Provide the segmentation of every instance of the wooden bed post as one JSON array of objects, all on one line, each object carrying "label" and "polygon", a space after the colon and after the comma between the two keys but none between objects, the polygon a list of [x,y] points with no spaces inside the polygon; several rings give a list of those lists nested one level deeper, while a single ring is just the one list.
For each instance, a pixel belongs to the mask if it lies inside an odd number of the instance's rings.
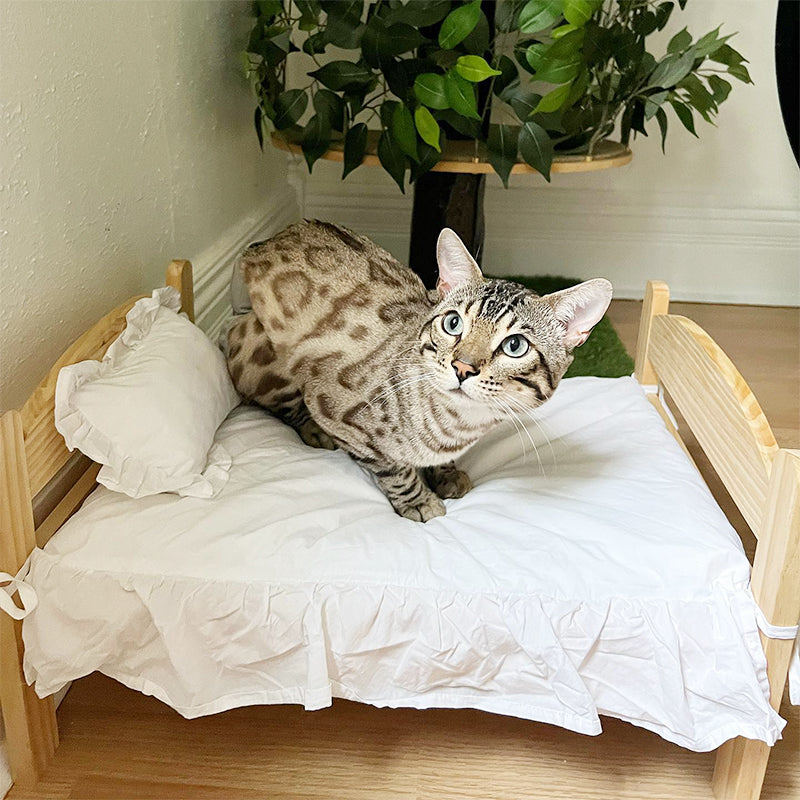
[{"label": "wooden bed post", "polygon": [[653,385],[657,383],[657,376],[654,368],[648,357],[653,317],[660,315],[667,314],[669,307],[669,289],[666,283],[659,281],[647,281],[643,307],[640,322],[636,350],[634,375],[641,385]]},{"label": "wooden bed post", "polygon": [[[34,785],[52,757],[58,744],[58,735],[53,698],[40,699],[25,681],[22,668],[23,645],[21,635],[21,622],[0,613],[0,699],[5,727],[11,771],[14,782],[26,786]],[[0,416],[0,570],[15,576],[36,545],[30,488],[20,412],[13,410]]]},{"label": "wooden bed post", "polygon": [[169,265],[166,272],[166,285],[171,286],[179,291],[181,299],[181,306],[180,310],[186,314],[191,322],[195,322],[194,295],[192,265],[188,260],[173,260]]},{"label": "wooden bed post", "polygon": [[[794,626],[800,618],[800,450],[780,450],[773,461],[766,504],[754,560],[751,582],[753,594],[767,621],[776,626]],[[721,800],[757,800],[760,794],[771,749],[762,742],[739,738],[727,742],[718,749],[713,780],[714,795]],[[777,710],[780,706],[795,640],[769,639],[761,635],[767,661],[771,704]]]}]

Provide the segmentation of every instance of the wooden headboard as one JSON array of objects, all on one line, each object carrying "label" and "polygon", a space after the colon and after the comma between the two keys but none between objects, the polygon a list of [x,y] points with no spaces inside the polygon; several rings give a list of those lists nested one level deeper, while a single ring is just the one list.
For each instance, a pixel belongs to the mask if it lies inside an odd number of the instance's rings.
[{"label": "wooden headboard", "polygon": [[[70,454],[54,423],[55,389],[60,368],[89,359],[100,360],[125,326],[127,313],[140,297],[133,297],[114,309],[74,342],[56,362],[22,408],[9,411],[0,416],[0,570],[15,576],[37,544],[41,547],[79,506],[94,487],[99,466],[79,453]],[[53,698],[39,699],[23,679],[21,624],[0,613],[0,701],[7,731],[13,731],[7,741],[13,776],[17,782],[31,784],[52,755],[58,742]],[[190,262],[176,259],[169,264],[165,283],[177,289],[181,296],[181,309],[194,321],[192,270]]]}]

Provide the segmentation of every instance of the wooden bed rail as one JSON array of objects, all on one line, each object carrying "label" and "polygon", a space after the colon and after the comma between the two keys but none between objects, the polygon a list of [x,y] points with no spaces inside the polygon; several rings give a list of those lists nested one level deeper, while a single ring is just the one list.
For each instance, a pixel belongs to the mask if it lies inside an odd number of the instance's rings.
[{"label": "wooden bed rail", "polygon": [[[663,282],[647,283],[637,346],[635,375],[642,385],[662,385],[691,429],[723,483],[758,540],[751,578],[752,592],[767,621],[776,626],[794,626],[800,618],[800,451],[780,449],[764,414],[746,382],[730,360],[705,331],[689,319],[668,313],[669,291]],[[718,749],[713,782],[714,795],[721,800],[758,800],[771,748],[764,743],[740,738],[730,740]],[[767,664],[771,704],[778,710],[784,693],[794,641],[762,638]],[[650,399],[665,419],[667,414],[659,398],[653,394]],[[680,444],[685,447],[676,428],[667,425]]]},{"label": "wooden bed rail", "polygon": [[[114,309],[74,342],[56,362],[22,408],[4,413],[0,418],[0,570],[15,576],[35,546],[42,546],[80,505],[94,487],[99,466],[83,456],[70,454],[54,423],[55,388],[59,370],[67,365],[90,359],[101,360],[110,345],[125,327],[125,317],[139,297],[134,297]],[[23,647],[20,622],[0,613],[0,697],[12,776],[17,785],[32,786],[52,756],[59,743],[53,698],[40,699],[24,680],[22,669]],[[194,321],[192,267],[188,260],[174,260],[167,268],[166,283],[181,293],[181,310]],[[43,511],[34,514],[37,507]]]}]

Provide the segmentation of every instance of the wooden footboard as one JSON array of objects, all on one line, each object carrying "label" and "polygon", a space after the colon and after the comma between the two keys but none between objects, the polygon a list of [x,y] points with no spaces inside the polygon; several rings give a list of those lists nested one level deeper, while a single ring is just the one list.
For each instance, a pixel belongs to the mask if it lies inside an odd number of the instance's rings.
[{"label": "wooden footboard", "polygon": [[[688,318],[668,314],[669,294],[666,283],[648,282],[637,345],[635,374],[641,383],[665,389],[676,409],[680,412],[729,493],[758,540],[751,579],[752,591],[767,621],[776,626],[795,626],[800,618],[800,451],[779,449],[765,415],[742,376],[712,338]],[[761,742],[738,738],[719,747],[713,781],[714,795],[722,800],[756,800],[760,794],[771,748]],[[778,708],[784,691],[794,641],[771,639],[762,636],[773,708]],[[664,418],[669,419],[659,392],[649,397]],[[668,422],[672,434],[683,444],[678,431]]]},{"label": "wooden footboard", "polygon": [[[139,296],[123,303],[103,318],[71,345],[58,360],[21,409],[7,412],[0,418],[0,570],[15,576],[37,544],[41,548],[79,506],[94,487],[99,466],[78,453],[70,454],[54,423],[55,390],[58,373],[63,366],[91,359],[99,360],[124,328],[126,315]],[[33,785],[59,745],[53,698],[40,699],[24,680],[22,669],[23,647],[20,622],[0,613],[0,700],[6,732],[12,778],[19,785]],[[175,260],[167,268],[166,283],[181,292],[181,310],[194,320],[192,270],[189,261]]]}]

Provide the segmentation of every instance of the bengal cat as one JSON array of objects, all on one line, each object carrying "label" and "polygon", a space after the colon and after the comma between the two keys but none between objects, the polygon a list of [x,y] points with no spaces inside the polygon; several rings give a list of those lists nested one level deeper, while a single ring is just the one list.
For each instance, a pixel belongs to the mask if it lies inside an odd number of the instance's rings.
[{"label": "bengal cat", "polygon": [[230,374],[239,392],[293,426],[307,445],[341,448],[372,473],[398,515],[423,522],[446,513],[442,498],[462,497],[471,487],[469,477],[452,462],[511,411],[534,410],[551,396],[572,359],[572,353],[603,315],[611,299],[611,283],[599,278],[543,297],[518,284],[503,280],[486,280],[460,239],[449,228],[442,231],[436,247],[440,276],[436,291],[427,291],[418,276],[368,239],[335,224],[305,220],[244,251],[241,265],[254,309],[231,326],[226,347]]}]

